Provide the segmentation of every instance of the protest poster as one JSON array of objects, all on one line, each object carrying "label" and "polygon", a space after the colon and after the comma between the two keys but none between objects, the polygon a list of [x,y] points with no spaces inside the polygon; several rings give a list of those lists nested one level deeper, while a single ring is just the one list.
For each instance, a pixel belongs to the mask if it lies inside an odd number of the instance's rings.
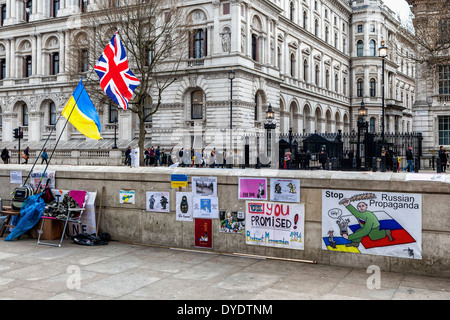
[{"label": "protest poster", "polygon": [[219,213],[219,232],[230,233],[236,233],[243,234],[245,231],[245,213],[243,212],[230,211],[226,210],[220,210]]},{"label": "protest poster", "polygon": [[252,199],[267,200],[267,178],[244,178],[240,177],[239,180],[238,199]]},{"label": "protest poster", "polygon": [[168,213],[170,211],[169,192],[153,192],[147,191],[146,194],[146,211],[155,212],[166,212]]},{"label": "protest poster", "polygon": [[218,218],[219,210],[218,197],[210,196],[193,196],[193,218]]},{"label": "protest poster", "polygon": [[246,243],[250,245],[256,245],[302,250],[304,249],[304,204],[299,204],[271,202],[246,201]]},{"label": "protest poster", "polygon": [[217,177],[192,177],[192,191],[195,197],[196,196],[217,196]]},{"label": "protest poster", "polygon": [[280,202],[291,202],[300,203],[300,179],[286,179],[270,178],[270,200]]},{"label": "protest poster", "polygon": [[181,221],[193,221],[193,194],[190,192],[177,192],[176,195],[176,220]]},{"label": "protest poster", "polygon": [[40,182],[40,188],[44,188],[48,181],[48,186],[51,188],[55,188],[55,170],[46,170],[45,172],[40,170],[33,170],[30,175],[29,179],[29,183],[35,191]]},{"label": "protest poster", "polygon": [[119,193],[119,203],[122,204],[135,204],[135,191],[133,190],[120,190]]},{"label": "protest poster", "polygon": [[378,192],[353,191],[347,190],[322,190],[322,249],[327,250],[408,258],[421,259],[422,255],[422,194]]},{"label": "protest poster", "polygon": [[206,248],[212,248],[212,219],[202,219],[197,218],[195,219],[194,234],[195,232],[194,238],[195,236],[194,245],[195,247]]}]

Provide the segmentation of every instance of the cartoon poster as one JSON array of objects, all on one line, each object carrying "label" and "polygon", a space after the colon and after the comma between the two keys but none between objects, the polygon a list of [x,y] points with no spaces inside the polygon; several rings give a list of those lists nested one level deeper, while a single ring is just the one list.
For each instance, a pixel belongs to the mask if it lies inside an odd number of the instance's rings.
[{"label": "cartoon poster", "polygon": [[267,178],[239,178],[239,188],[238,193],[239,191],[238,198],[241,199],[252,199],[267,200]]},{"label": "cartoon poster", "polygon": [[245,230],[245,212],[228,211],[222,210],[219,213],[219,232],[244,234]]},{"label": "cartoon poster", "polygon": [[133,190],[120,190],[119,193],[119,203],[121,204],[125,203],[126,204],[135,204],[135,191]]},{"label": "cartoon poster", "polygon": [[196,247],[207,248],[212,248],[212,219],[200,219],[196,218],[195,221],[195,241],[194,246]]},{"label": "cartoon poster", "polygon": [[274,202],[265,202],[247,201],[246,204],[246,243],[250,245],[255,245],[304,250],[304,204],[298,204]]},{"label": "cartoon poster", "polygon": [[169,197],[169,192],[146,192],[146,211],[157,212],[166,212],[168,213],[170,208]]},{"label": "cartoon poster", "polygon": [[193,221],[193,194],[190,192],[177,192],[176,195],[176,220],[181,221]]},{"label": "cartoon poster", "polygon": [[270,201],[288,202],[292,202],[299,203],[300,201],[300,179],[286,179],[270,178]]},{"label": "cartoon poster", "polygon": [[208,196],[193,196],[193,218],[218,218],[219,210],[218,197]]},{"label": "cartoon poster", "polygon": [[339,190],[322,190],[322,248],[326,250],[369,254],[418,259],[422,259],[422,198],[421,194],[374,192]]},{"label": "cartoon poster", "polygon": [[192,191],[195,197],[196,196],[217,196],[217,177],[192,177]]}]

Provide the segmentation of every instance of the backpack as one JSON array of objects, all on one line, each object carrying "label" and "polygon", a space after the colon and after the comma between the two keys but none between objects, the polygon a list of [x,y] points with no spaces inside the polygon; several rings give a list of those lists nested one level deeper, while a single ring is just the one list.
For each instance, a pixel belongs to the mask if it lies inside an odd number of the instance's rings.
[{"label": "backpack", "polygon": [[33,190],[31,186],[19,186],[21,187],[16,187],[13,192],[12,206],[12,210],[15,211],[20,211],[24,201],[32,195],[33,195]]}]

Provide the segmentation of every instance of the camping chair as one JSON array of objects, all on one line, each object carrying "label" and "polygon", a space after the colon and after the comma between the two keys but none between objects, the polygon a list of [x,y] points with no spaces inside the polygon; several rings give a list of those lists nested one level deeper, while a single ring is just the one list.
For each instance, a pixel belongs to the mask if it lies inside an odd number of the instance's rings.
[{"label": "camping chair", "polygon": [[[77,208],[67,208],[67,209],[63,216],[59,216],[53,217],[44,215],[41,217],[42,221],[40,229],[37,234],[39,234],[37,243],[40,244],[60,247],[64,239],[66,232],[67,227],[69,222],[81,224],[81,218],[86,208],[86,204],[88,195],[87,191],[71,190],[68,195],[74,199],[79,207]],[[42,242],[40,238],[43,232],[43,227],[46,219],[51,219],[60,221],[64,221],[64,226],[61,237],[59,243]]]}]

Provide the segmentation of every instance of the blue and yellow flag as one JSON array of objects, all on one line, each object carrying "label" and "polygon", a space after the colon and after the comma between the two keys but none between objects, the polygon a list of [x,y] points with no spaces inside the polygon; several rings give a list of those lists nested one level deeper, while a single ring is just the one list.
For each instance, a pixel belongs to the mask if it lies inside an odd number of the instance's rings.
[{"label": "blue and yellow flag", "polygon": [[72,125],[82,134],[89,138],[97,140],[102,139],[100,135],[101,127],[98,114],[90,98],[83,85],[81,80],[67,103],[62,112],[62,115],[67,118]]}]

